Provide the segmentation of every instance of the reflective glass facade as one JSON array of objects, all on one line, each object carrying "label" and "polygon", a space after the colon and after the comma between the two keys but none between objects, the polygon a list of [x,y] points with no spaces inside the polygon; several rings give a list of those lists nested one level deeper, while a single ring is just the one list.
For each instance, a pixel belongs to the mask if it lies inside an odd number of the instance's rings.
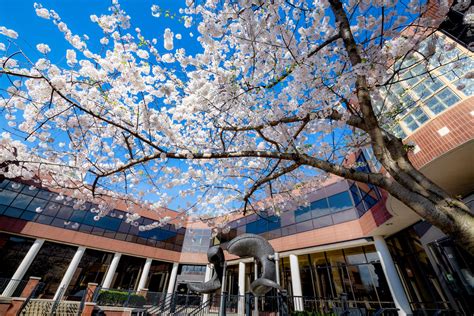
[{"label": "reflective glass facade", "polygon": [[[349,300],[355,305],[362,306],[366,309],[376,309],[382,306],[387,307],[393,304],[389,288],[380,263],[379,258],[373,246],[360,247],[303,255],[298,256],[303,296],[315,298],[324,302],[338,298],[343,293],[347,293]],[[281,275],[282,285],[291,291],[291,273],[289,259],[288,257],[281,259]]]},{"label": "reflective glass facade", "polygon": [[166,292],[166,287],[168,283],[169,278],[173,264],[165,262],[157,261],[153,261],[150,270],[148,278],[145,286],[148,290],[148,292],[157,292],[161,293]]},{"label": "reflective glass facade", "polygon": [[203,229],[187,228],[185,238],[183,243],[182,252],[199,253],[206,253],[210,245],[211,241],[211,236],[212,232],[211,229]]},{"label": "reflective glass facade", "polygon": [[[474,67],[474,59],[471,46],[471,53],[460,45],[450,48],[452,40],[443,34],[435,33],[422,42],[418,52],[400,62],[396,63],[394,69],[400,72],[394,77],[393,82],[380,90],[380,99],[375,103],[379,110],[389,108],[396,116],[397,123],[392,126],[392,131],[400,138],[405,138],[431,119],[460,101],[474,94],[474,82],[464,76]],[[451,11],[451,16],[442,24],[441,31],[460,40],[466,40],[466,35],[459,35],[464,31],[448,25],[453,17],[462,17],[463,13]],[[430,56],[429,46],[436,46],[436,52]],[[429,56],[428,61],[425,59]]]},{"label": "reflective glass facade", "polygon": [[[413,310],[417,312],[425,309],[433,311],[440,308],[445,309],[452,308],[445,293],[445,287],[439,281],[420,238],[432,226],[425,222],[420,222],[410,227],[401,231],[387,239],[387,244],[389,247],[392,257],[401,277],[402,282]],[[448,280],[447,284],[453,284],[456,282],[450,282],[449,279],[455,280],[452,273],[446,273],[443,277]],[[451,291],[455,293],[461,297],[460,291]],[[451,254],[451,259],[454,259],[454,254]],[[471,297],[474,298],[474,293],[471,293]],[[472,270],[472,266],[466,271]],[[440,255],[439,259],[443,258]]]},{"label": "reflective glass facade", "polygon": [[121,257],[110,287],[114,289],[137,289],[140,275],[146,260],[147,259],[135,257],[123,255]]},{"label": "reflective glass facade", "polygon": [[0,257],[2,262],[0,272],[0,278],[4,278],[8,279],[12,277],[21,262],[32,245],[34,241],[33,239],[26,238],[18,236],[0,233]]},{"label": "reflective glass facade", "polygon": [[77,249],[77,247],[54,243],[46,241],[42,246],[25,275],[23,279],[27,279],[31,276],[36,277],[40,277],[41,281],[45,283],[44,289],[41,295],[42,298],[52,298],[58,289],[58,287]]},{"label": "reflective glass facade", "polygon": [[0,183],[0,215],[57,227],[69,230],[79,231],[89,234],[167,249],[181,252],[185,232],[184,228],[178,229],[169,224],[161,228],[157,228],[147,231],[139,231],[138,226],[152,224],[154,220],[144,217],[140,218],[132,225],[125,222],[125,211],[114,210],[99,220],[94,219],[97,214],[92,212],[94,205],[88,203],[78,209],[74,206],[75,200],[69,197],[65,197],[49,191],[11,181],[5,180]]},{"label": "reflective glass facade", "polygon": [[[295,210],[286,211],[282,212],[280,216],[270,215],[264,212],[258,214],[253,214],[233,221],[229,223],[230,231],[227,233],[220,233],[214,243],[224,243],[243,233],[249,233],[258,234],[267,239],[273,239],[316,229],[358,219],[362,215],[381,200],[381,194],[376,186],[359,183],[350,183],[350,188],[346,181],[344,184],[338,183],[339,188],[348,188],[346,190],[323,197],[313,201],[306,206],[302,206]],[[364,163],[364,168],[369,169],[368,164],[363,155],[359,154],[361,166]]]},{"label": "reflective glass facade", "polygon": [[68,288],[65,294],[68,300],[80,300],[88,283],[94,283],[101,284],[113,257],[114,254],[92,249],[86,249],[76,270]]},{"label": "reflective glass facade", "polygon": [[258,234],[267,239],[272,239],[290,235],[332,225],[339,223],[356,219],[359,217],[355,208],[351,197],[349,191],[344,191],[333,195],[311,202],[309,206],[301,207],[296,210],[283,212],[280,216],[272,215],[268,215],[262,212],[258,215],[254,214],[229,223],[230,229],[229,233],[225,234],[221,233],[218,237],[219,242],[226,242],[243,233],[249,233]]}]

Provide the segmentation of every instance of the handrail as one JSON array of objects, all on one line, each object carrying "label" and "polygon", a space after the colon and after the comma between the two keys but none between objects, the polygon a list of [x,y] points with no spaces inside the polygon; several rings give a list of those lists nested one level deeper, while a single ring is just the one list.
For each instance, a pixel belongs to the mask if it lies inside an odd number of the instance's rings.
[{"label": "handrail", "polygon": [[374,316],[378,316],[383,315],[384,312],[389,311],[397,312],[400,310],[397,308],[379,308],[374,314]]},{"label": "handrail", "polygon": [[[173,315],[178,315],[183,311],[184,311],[190,307],[190,299],[189,301],[190,295],[188,294],[184,296],[186,297],[185,304],[181,306],[176,310],[173,313]],[[200,295],[199,295],[191,295],[191,298],[199,298],[200,302],[202,298]],[[175,301],[176,301],[180,298],[179,294],[175,299]],[[175,306],[178,303],[178,302],[175,302]],[[194,300],[191,300],[191,302],[194,302]],[[182,299],[182,296],[181,297]]]},{"label": "handrail", "polygon": [[195,316],[202,312],[203,311],[210,306],[213,299],[211,294],[211,297],[200,306],[193,311],[192,311],[187,315],[191,316]]},{"label": "handrail", "polygon": [[24,310],[31,300],[31,299],[35,297],[36,293],[40,291],[40,290],[44,285],[44,283],[42,282],[38,282],[30,294],[23,303],[18,311],[16,315],[18,316],[22,314],[20,313]]},{"label": "handrail", "polygon": [[[79,316],[81,315],[85,305],[85,302],[91,291],[91,289],[87,287],[84,292],[83,296],[82,296],[78,310],[77,316]],[[92,298],[93,298],[95,293],[93,291],[92,294]]]},{"label": "handrail", "polygon": [[171,308],[171,305],[173,300],[175,296],[175,294],[169,294],[169,297],[168,294],[165,294],[166,296],[165,300],[163,302],[160,307],[160,309],[163,313],[164,312]]},{"label": "handrail", "polygon": [[65,292],[66,289],[64,285],[63,287],[60,288],[58,297],[57,298],[54,302],[51,309],[50,315],[54,315],[56,314],[56,310],[59,305],[60,302],[64,292]]}]

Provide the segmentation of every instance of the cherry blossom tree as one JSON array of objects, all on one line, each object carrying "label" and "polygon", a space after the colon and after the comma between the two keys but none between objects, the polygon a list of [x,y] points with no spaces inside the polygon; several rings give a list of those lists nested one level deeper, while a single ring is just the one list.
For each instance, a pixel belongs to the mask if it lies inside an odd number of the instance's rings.
[{"label": "cherry blossom tree", "polygon": [[[117,1],[113,1],[108,13],[90,17],[102,30],[101,51],[92,50],[89,37],[75,34],[54,10],[35,5],[37,15],[54,23],[71,46],[65,53],[66,64],[54,64],[47,58],[55,43],[37,45],[42,57],[33,61],[15,41],[19,35],[6,27],[1,27],[3,56],[1,62],[2,88],[0,106],[9,125],[0,138],[0,166],[4,177],[31,180],[72,195],[79,206],[87,200],[99,203],[98,217],[105,216],[112,207],[110,198],[128,202],[132,214],[135,203],[145,203],[158,213],[174,199],[185,200],[175,221],[178,225],[193,215],[225,229],[221,214],[270,208],[277,214],[293,196],[296,188],[313,189],[330,174],[379,186],[414,210],[417,214],[451,236],[470,252],[474,254],[474,218],[465,204],[451,196],[413,167],[408,156],[410,147],[390,131],[397,114],[408,105],[386,106],[382,91],[407,78],[401,76],[415,63],[422,65],[426,76],[433,69],[429,62],[432,58],[444,59],[437,49],[435,32],[442,19],[424,14],[434,5],[441,17],[449,10],[447,2],[379,0],[375,1],[303,0],[223,0],[187,1],[179,16],[184,26],[199,33],[195,40],[200,47],[199,53],[191,54],[177,42],[181,36],[168,27],[159,39],[146,39]],[[370,147],[383,169],[366,171],[344,161],[345,156]],[[151,14],[165,23],[167,14],[157,5],[152,5]],[[140,229],[151,229],[172,220],[164,216],[162,220]]]}]

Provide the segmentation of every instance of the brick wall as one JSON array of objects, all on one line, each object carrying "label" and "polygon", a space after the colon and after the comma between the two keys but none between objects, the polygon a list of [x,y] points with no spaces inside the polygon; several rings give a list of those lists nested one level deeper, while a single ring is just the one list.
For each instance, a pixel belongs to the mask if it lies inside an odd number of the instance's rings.
[{"label": "brick wall", "polygon": [[[419,147],[409,154],[410,159],[416,168],[420,168],[436,158],[453,149],[474,138],[474,97],[470,97],[442,113],[420,128],[415,133],[408,137],[407,142],[413,142]],[[443,136],[439,133],[444,131],[449,131]]]}]

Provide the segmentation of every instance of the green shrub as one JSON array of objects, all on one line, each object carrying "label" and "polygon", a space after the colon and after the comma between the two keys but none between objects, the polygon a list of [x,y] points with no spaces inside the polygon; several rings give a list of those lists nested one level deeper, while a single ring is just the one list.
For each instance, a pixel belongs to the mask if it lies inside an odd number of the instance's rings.
[{"label": "green shrub", "polygon": [[[121,306],[142,307],[146,303],[146,299],[142,295],[132,294],[131,293],[129,297],[129,293],[125,291],[111,290],[101,290],[98,297],[97,302],[98,305],[111,306]],[[128,303],[126,302],[128,298]]]}]

